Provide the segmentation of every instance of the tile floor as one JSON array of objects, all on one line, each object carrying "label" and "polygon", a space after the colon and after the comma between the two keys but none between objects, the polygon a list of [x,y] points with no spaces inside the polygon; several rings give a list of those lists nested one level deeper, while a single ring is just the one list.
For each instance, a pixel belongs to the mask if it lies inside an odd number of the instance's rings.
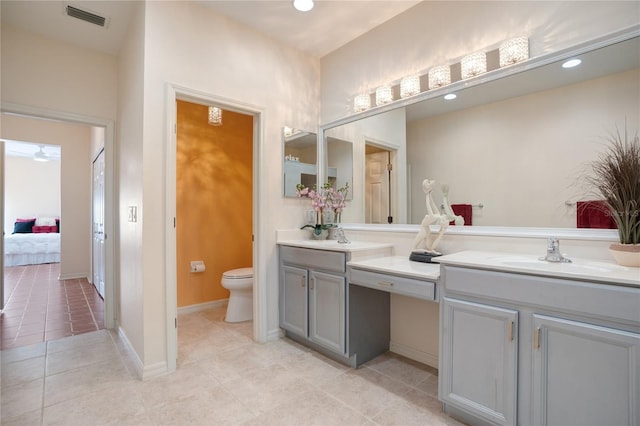
[{"label": "tile floor", "polygon": [[358,369],[347,368],[288,339],[262,344],[252,342],[252,323],[224,324],[224,308],[218,308],[179,316],[179,367],[175,373],[143,382],[133,376],[132,362],[117,334],[104,330],[2,351],[1,421],[3,425],[265,425],[341,425],[461,425],[444,414],[437,399],[437,375],[434,369],[390,353],[378,357]]},{"label": "tile floor", "polygon": [[5,285],[5,307],[0,318],[0,349],[7,349],[89,332],[104,329],[104,302],[93,286],[85,279],[57,280],[60,273],[60,263],[48,264],[8,267],[4,269]]}]

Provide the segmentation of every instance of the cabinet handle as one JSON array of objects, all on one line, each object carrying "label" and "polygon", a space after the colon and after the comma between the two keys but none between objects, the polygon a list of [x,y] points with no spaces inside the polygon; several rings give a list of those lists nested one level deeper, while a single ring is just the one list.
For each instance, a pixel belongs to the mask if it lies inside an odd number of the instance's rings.
[{"label": "cabinet handle", "polygon": [[540,327],[537,327],[534,332],[534,347],[535,349],[539,349],[540,347],[540,334],[541,330]]},{"label": "cabinet handle", "polygon": [[314,288],[314,286],[315,278],[311,278],[310,283],[310,290],[313,290]]},{"label": "cabinet handle", "polygon": [[509,341],[513,341],[514,322],[514,321],[510,320],[512,321],[509,321],[508,330],[508,339]]},{"label": "cabinet handle", "polygon": [[301,277],[301,287],[303,287],[304,289],[305,285],[305,277],[303,277],[305,276]]},{"label": "cabinet handle", "polygon": [[384,281],[380,281],[379,280],[378,285],[388,287],[393,287],[394,283],[392,282]]}]

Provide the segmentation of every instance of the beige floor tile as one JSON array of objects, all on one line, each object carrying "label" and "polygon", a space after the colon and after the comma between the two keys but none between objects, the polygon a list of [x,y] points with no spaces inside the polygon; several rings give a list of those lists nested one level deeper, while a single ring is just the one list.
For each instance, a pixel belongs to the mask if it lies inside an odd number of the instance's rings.
[{"label": "beige floor tile", "polygon": [[19,384],[14,386],[2,387],[2,394],[0,411],[2,414],[2,418],[11,418],[24,415],[42,407],[43,393],[43,386],[44,378],[40,378],[32,381]]},{"label": "beige floor tile", "polygon": [[338,399],[361,413],[370,417],[373,417],[379,413],[386,407],[394,403],[398,403],[404,401],[404,397],[412,388],[405,384],[382,374],[372,369],[366,367],[355,370],[349,370],[319,388],[326,393]]},{"label": "beige floor tile", "polygon": [[201,392],[190,397],[168,403],[150,411],[149,416],[152,422],[157,425],[234,425],[241,424],[255,417],[254,413],[243,403],[220,387]]},{"label": "beige floor tile", "polygon": [[290,399],[293,395],[308,391],[314,388],[310,384],[280,365],[274,365],[263,369],[256,369],[247,371],[238,379],[223,383],[222,387],[252,409],[256,413],[262,413]]},{"label": "beige floor tile", "polygon": [[334,379],[349,370],[348,367],[322,355],[314,352],[302,352],[297,355],[284,359],[279,363],[301,378],[316,386],[320,386]]},{"label": "beige floor tile", "polygon": [[247,426],[297,426],[301,425],[310,426],[316,425],[321,426],[339,425],[346,426],[375,425],[370,419],[337,400],[318,390],[314,389],[304,393],[295,393],[279,405],[268,410],[246,423]]},{"label": "beige floor tile", "polygon": [[219,383],[209,371],[196,362],[180,367],[172,374],[143,382],[139,382],[138,390],[147,409],[152,410],[160,406],[168,404],[184,399],[191,398],[198,394],[218,387]]},{"label": "beige floor tile", "polygon": [[7,418],[3,414],[0,420],[3,426],[38,426],[42,424],[42,408],[37,409],[15,417]]},{"label": "beige floor tile", "polygon": [[80,395],[76,398],[45,407],[43,413],[43,425],[112,425],[134,424],[133,419],[144,424],[144,419],[149,424],[142,401],[135,391],[135,384],[132,382],[108,389],[99,389]]},{"label": "beige floor tile", "polygon": [[109,360],[116,361],[120,360],[118,352],[110,338],[107,340],[101,340],[91,344],[78,346],[68,350],[60,350],[52,353],[48,353],[46,365],[46,375],[49,376],[72,370],[94,364],[104,362]]},{"label": "beige floor tile", "polygon": [[89,393],[106,390],[113,387],[118,387],[131,382],[133,379],[119,360],[110,359],[101,363],[93,364],[77,369],[46,377],[44,405],[48,406],[79,397]]},{"label": "beige floor tile", "polygon": [[47,344],[47,353],[50,354],[61,351],[69,351],[83,347],[95,345],[101,343],[105,343],[112,342],[109,330],[100,330],[94,332],[86,333],[78,335],[66,337],[59,339],[46,342]]},{"label": "beige floor tile", "polygon": [[46,352],[46,342],[40,342],[35,344],[27,346],[19,347],[0,351],[0,358],[3,368],[6,363],[10,363],[36,357],[44,356]]},{"label": "beige floor tile", "polygon": [[416,386],[430,377],[437,374],[437,370],[433,368],[393,353],[387,351],[387,353],[373,359],[365,364],[366,366],[395,379],[403,382],[411,386]]},{"label": "beige floor tile", "polygon": [[1,385],[3,389],[7,387],[27,382],[44,377],[45,368],[45,355],[39,357],[26,359],[9,363],[3,363],[1,373]]}]

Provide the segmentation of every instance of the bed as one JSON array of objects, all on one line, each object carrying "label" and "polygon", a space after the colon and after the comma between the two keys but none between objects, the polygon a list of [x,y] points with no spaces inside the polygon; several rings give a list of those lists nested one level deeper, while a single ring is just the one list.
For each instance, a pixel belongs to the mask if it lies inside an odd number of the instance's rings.
[{"label": "bed", "polygon": [[[14,229],[14,233],[4,236],[4,267],[38,264],[53,263],[60,263],[60,243],[59,222],[49,226],[42,226],[34,225],[35,219],[30,225],[21,223],[19,218]],[[24,227],[29,227],[29,233]]]}]

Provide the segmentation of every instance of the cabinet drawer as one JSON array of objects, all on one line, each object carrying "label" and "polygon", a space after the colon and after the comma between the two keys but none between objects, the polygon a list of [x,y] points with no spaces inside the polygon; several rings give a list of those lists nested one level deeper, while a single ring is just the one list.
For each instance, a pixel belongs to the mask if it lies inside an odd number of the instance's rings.
[{"label": "cabinet drawer", "polygon": [[435,300],[435,283],[430,281],[425,281],[417,279],[363,270],[355,268],[350,268],[350,284],[354,284],[380,290],[391,293],[399,294],[429,300]]},{"label": "cabinet drawer", "polygon": [[280,251],[281,261],[285,263],[300,265],[312,269],[316,269],[341,273],[346,273],[346,258],[345,253],[339,252],[293,247],[285,246],[281,246]]}]

